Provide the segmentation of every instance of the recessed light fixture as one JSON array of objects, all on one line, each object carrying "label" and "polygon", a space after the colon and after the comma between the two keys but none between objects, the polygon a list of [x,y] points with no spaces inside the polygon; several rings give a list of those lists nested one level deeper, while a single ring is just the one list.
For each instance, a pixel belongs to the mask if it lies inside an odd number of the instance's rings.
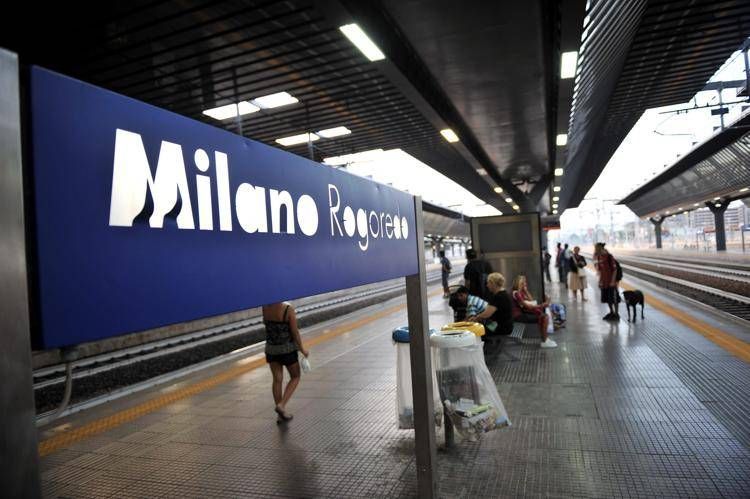
[{"label": "recessed light fixture", "polygon": [[560,206],[557,204],[552,204],[552,208],[555,209],[556,209]]},{"label": "recessed light fixture", "polygon": [[721,197],[717,197],[713,198],[713,200],[719,200],[720,198]]},{"label": "recessed light fixture", "polygon": [[718,208],[722,207],[720,206],[722,205],[718,203],[717,202],[714,206]]},{"label": "recessed light fixture", "polygon": [[554,175],[557,176],[562,176],[563,174],[563,168],[556,168],[554,171]]},{"label": "recessed light fixture", "polygon": [[556,145],[559,146],[565,146],[567,143],[567,134],[558,134],[556,137]]},{"label": "recessed light fixture", "polygon": [[518,211],[519,209],[520,211],[520,207],[517,205],[513,205],[513,209]]},{"label": "recessed light fixture", "polygon": [[749,190],[750,190],[750,188],[749,187],[745,187],[739,190],[741,191],[738,192],[745,192]]},{"label": "recessed light fixture", "polygon": [[313,133],[308,134],[304,133],[300,134],[276,139],[275,142],[286,147],[301,144],[318,140],[320,137]]},{"label": "recessed light fixture", "polygon": [[351,131],[347,128],[343,126],[339,126],[337,127],[331,128],[318,131],[316,134],[324,138],[332,138],[341,136],[351,134]]},{"label": "recessed light fixture", "polygon": [[241,101],[239,105],[234,103],[209,109],[202,111],[203,114],[218,120],[224,120],[235,117],[239,115],[245,115],[259,111],[258,107],[246,101]]},{"label": "recessed light fixture", "polygon": [[252,103],[261,108],[267,109],[290,105],[299,102],[298,99],[287,92],[280,92],[271,94],[253,99]]},{"label": "recessed light fixture", "polygon": [[494,192],[499,194],[503,192],[503,189],[500,187],[495,187],[494,190]]},{"label": "recessed light fixture", "polygon": [[357,24],[347,24],[339,27],[340,31],[372,62],[385,59],[385,55],[383,53],[377,46],[364,32]]},{"label": "recessed light fixture", "polygon": [[553,212],[552,213],[556,215],[557,213],[558,215],[558,210],[553,210]]},{"label": "recessed light fixture", "polygon": [[576,72],[577,60],[577,53],[578,52],[574,51],[562,53],[561,62],[561,73],[560,75],[561,79],[567,79],[575,77]]},{"label": "recessed light fixture", "polygon": [[667,211],[665,212],[667,216],[668,215],[670,214],[670,211]]},{"label": "recessed light fixture", "polygon": [[448,128],[447,128],[440,131],[441,135],[450,143],[454,143],[459,141],[458,137],[452,129]]},{"label": "recessed light fixture", "polygon": [[693,206],[698,206],[701,204],[699,203],[694,203]]},{"label": "recessed light fixture", "polygon": [[489,175],[487,171],[483,169],[479,169],[481,170],[477,170],[478,174],[483,176],[487,176]]},{"label": "recessed light fixture", "polygon": [[561,187],[559,186],[554,186],[553,189],[554,192],[559,192],[561,191]]},{"label": "recessed light fixture", "polygon": [[554,196],[552,199],[553,202],[555,202],[559,201],[559,197],[558,196]]},{"label": "recessed light fixture", "polygon": [[512,198],[508,197],[504,199],[506,203],[511,203],[513,202]]}]

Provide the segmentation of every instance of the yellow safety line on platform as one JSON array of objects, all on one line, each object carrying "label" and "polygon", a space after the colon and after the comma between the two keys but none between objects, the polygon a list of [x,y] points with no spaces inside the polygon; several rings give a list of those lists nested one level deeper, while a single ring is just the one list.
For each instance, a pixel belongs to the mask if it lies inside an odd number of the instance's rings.
[{"label": "yellow safety line on platform", "polygon": [[[255,369],[266,364],[265,355],[257,354],[247,359],[253,359],[245,364],[230,369],[202,381],[197,382],[169,393],[160,395],[152,399],[132,407],[72,429],[63,432],[40,442],[38,448],[39,456],[43,457],[84,439],[106,431],[155,411],[170,404],[205,391]],[[360,319],[334,328],[318,336],[305,340],[306,344],[312,346],[319,344],[402,310],[407,307],[403,304],[392,307]],[[443,293],[441,289],[427,295],[431,297]]]},{"label": "yellow safety line on platform", "polygon": [[[651,306],[677,320],[744,361],[750,362],[750,344],[705,322],[691,316],[667,304],[652,296],[648,296],[646,302]],[[635,290],[632,286],[621,282],[620,286],[627,290]]]}]

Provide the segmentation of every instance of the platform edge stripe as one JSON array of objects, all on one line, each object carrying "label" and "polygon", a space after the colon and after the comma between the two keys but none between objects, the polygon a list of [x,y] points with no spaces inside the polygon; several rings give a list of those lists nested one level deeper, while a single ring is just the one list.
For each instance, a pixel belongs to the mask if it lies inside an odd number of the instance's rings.
[{"label": "platform edge stripe", "polygon": [[[77,442],[134,420],[149,413],[183,399],[200,393],[255,369],[266,364],[265,358],[261,353],[248,358],[256,358],[247,364],[235,367],[205,380],[200,381],[172,392],[158,396],[135,406],[59,434],[40,442],[38,449],[40,457],[46,456],[60,449]],[[309,345],[316,345],[375,321],[405,309],[406,304],[395,306],[332,329],[327,332],[305,341]],[[439,290],[428,295],[435,296],[443,292]]]},{"label": "platform edge stripe", "polygon": [[[724,349],[725,350],[746,362],[750,363],[750,344],[734,336],[689,315],[677,310],[656,298],[650,295],[645,302],[651,306],[677,320]],[[627,290],[634,290],[635,288],[621,281],[620,286]]]}]

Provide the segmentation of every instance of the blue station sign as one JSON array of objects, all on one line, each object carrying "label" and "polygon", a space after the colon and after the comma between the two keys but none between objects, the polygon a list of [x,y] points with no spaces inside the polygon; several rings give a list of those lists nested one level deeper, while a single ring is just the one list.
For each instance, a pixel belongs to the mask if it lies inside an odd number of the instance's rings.
[{"label": "blue station sign", "polygon": [[418,273],[414,198],[406,193],[314,162],[179,115],[34,66],[30,76],[30,152],[34,210],[36,296],[40,324],[37,348],[52,348],[89,341],[412,274]]}]

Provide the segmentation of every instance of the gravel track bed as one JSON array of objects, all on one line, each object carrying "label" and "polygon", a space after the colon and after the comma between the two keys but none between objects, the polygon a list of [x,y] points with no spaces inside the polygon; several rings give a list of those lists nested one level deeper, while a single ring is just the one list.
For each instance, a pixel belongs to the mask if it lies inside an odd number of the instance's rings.
[{"label": "gravel track bed", "polygon": [[702,274],[698,271],[693,272],[689,271],[672,269],[667,267],[656,265],[651,265],[638,262],[630,262],[626,259],[622,259],[623,263],[667,276],[673,277],[722,290],[744,296],[750,298],[750,284],[715,276],[709,276]]}]

